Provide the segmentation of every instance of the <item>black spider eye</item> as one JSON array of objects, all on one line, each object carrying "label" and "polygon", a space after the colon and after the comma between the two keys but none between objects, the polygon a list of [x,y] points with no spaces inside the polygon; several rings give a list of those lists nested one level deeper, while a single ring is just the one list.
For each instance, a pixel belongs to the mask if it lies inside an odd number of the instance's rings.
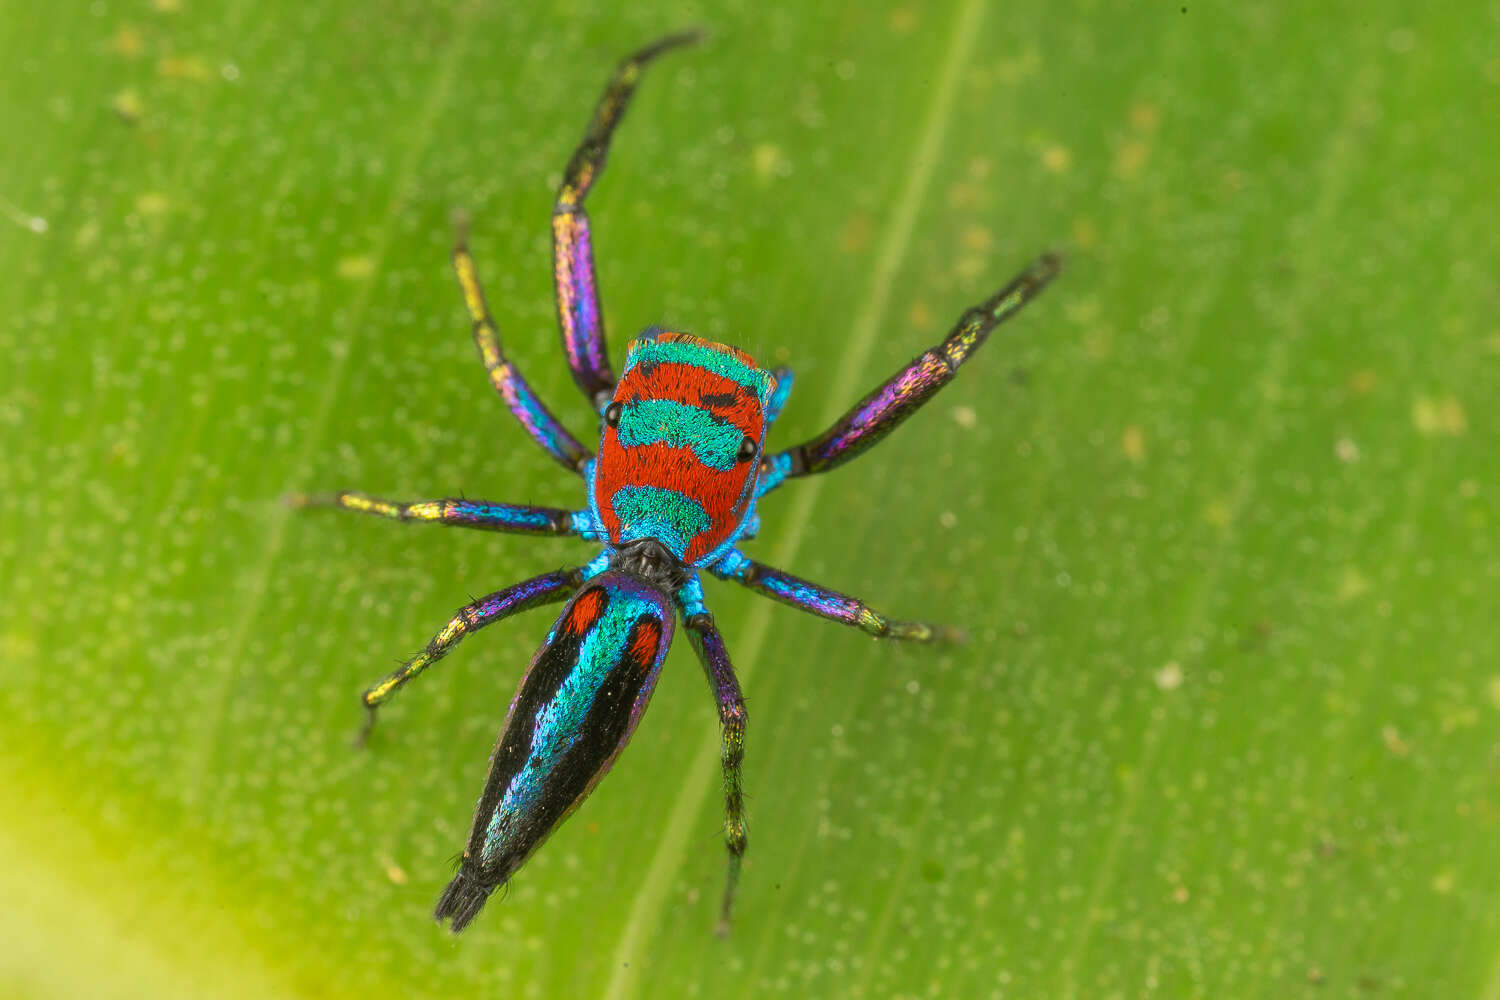
[{"label": "black spider eye", "polygon": [[753,438],[749,436],[744,436],[740,442],[737,454],[737,460],[740,462],[745,462],[750,460],[756,455],[757,445]]},{"label": "black spider eye", "polygon": [[604,412],[604,419],[606,424],[611,427],[618,427],[621,417],[623,408],[620,402],[616,401],[611,403]]}]

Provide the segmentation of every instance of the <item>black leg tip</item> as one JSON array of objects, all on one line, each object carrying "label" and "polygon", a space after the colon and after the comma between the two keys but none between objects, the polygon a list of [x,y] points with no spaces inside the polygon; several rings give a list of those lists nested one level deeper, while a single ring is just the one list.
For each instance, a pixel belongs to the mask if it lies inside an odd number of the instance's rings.
[{"label": "black leg tip", "polygon": [[693,27],[667,35],[647,45],[632,55],[627,61],[648,62],[665,52],[679,47],[699,44],[707,38],[707,30],[701,27]]},{"label": "black leg tip", "polygon": [[968,632],[964,627],[949,625],[939,625],[934,627],[932,641],[939,644],[948,645],[961,645],[967,643],[969,636]]},{"label": "black leg tip", "polygon": [[377,708],[367,702],[363,704],[366,710],[366,717],[359,731],[353,741],[356,748],[362,750],[367,748],[377,719]]},{"label": "black leg tip", "polygon": [[461,869],[458,874],[449,884],[440,898],[434,911],[434,919],[438,922],[449,921],[449,929],[454,934],[460,933],[473,919],[482,908],[496,886],[483,884],[477,877],[466,869]]},{"label": "black leg tip", "polygon": [[451,224],[453,232],[453,249],[455,253],[463,251],[467,249],[468,236],[470,227],[470,217],[467,211],[460,209],[455,209],[451,214]]}]

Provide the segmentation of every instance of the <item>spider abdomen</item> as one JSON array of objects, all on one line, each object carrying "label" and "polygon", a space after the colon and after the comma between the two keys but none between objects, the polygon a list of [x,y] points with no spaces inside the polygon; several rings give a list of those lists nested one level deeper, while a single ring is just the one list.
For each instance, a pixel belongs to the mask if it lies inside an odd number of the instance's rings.
[{"label": "spider abdomen", "polygon": [[627,573],[607,572],[589,582],[566,606],[521,681],[501,731],[458,874],[440,901],[435,916],[452,918],[455,932],[473,917],[490,893],[510,877],[594,788],[626,745],[652,694],[673,633],[674,612],[670,597],[649,583]]}]

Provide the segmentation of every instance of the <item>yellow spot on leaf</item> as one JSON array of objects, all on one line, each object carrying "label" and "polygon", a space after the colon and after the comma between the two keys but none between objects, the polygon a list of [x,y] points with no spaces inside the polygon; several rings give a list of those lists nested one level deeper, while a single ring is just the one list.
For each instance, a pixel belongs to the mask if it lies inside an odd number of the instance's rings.
[{"label": "yellow spot on leaf", "polygon": [[1102,324],[1085,331],[1082,345],[1087,356],[1094,360],[1102,360],[1110,356],[1112,352],[1115,331],[1113,327],[1107,324]]},{"label": "yellow spot on leaf", "polygon": [[1122,143],[1116,151],[1113,166],[1114,173],[1121,178],[1130,179],[1138,175],[1144,167],[1150,155],[1150,147],[1143,141],[1132,139]]},{"label": "yellow spot on leaf", "polygon": [[1122,433],[1121,440],[1121,449],[1125,456],[1134,463],[1139,463],[1143,461],[1146,455],[1146,446],[1143,429],[1139,426],[1133,424],[1127,426]]},{"label": "yellow spot on leaf", "polygon": [[1455,436],[1463,434],[1467,428],[1466,416],[1460,401],[1452,393],[1437,397],[1418,397],[1412,404],[1412,420],[1419,433],[1430,436]]},{"label": "yellow spot on leaf", "polygon": [[926,332],[933,329],[935,321],[934,313],[929,305],[925,301],[919,300],[912,304],[907,315],[908,325],[912,327],[918,332]]},{"label": "yellow spot on leaf", "polygon": [[1406,757],[1410,752],[1410,746],[1401,736],[1396,726],[1387,724],[1382,731],[1382,739],[1387,750],[1393,755],[1399,757]]},{"label": "yellow spot on leaf", "polygon": [[1229,525],[1233,516],[1232,508],[1229,502],[1221,498],[1210,502],[1204,511],[1204,519],[1209,523],[1218,527],[1225,527]]},{"label": "yellow spot on leaf", "polygon": [[117,115],[128,124],[134,124],[140,120],[144,112],[144,106],[142,100],[137,91],[133,89],[127,89],[118,93],[111,99],[110,106]]},{"label": "yellow spot on leaf", "polygon": [[89,219],[80,226],[74,237],[74,244],[77,249],[84,250],[94,245],[98,240],[101,228],[99,222],[94,219]]},{"label": "yellow spot on leaf", "polygon": [[135,209],[142,215],[150,217],[158,217],[165,214],[171,205],[165,194],[158,192],[149,192],[139,196],[135,203]]},{"label": "yellow spot on leaf", "polygon": [[997,61],[994,65],[994,71],[999,80],[1004,83],[1015,83],[1036,74],[1042,64],[1039,52],[1033,45],[1013,59]]},{"label": "yellow spot on leaf", "polygon": [[966,227],[961,236],[962,246],[966,249],[978,251],[984,251],[990,249],[993,244],[993,234],[989,229],[981,225],[974,224]]},{"label": "yellow spot on leaf", "polygon": [[1047,171],[1054,174],[1060,174],[1066,172],[1071,166],[1071,152],[1065,147],[1056,143],[1045,146],[1042,150],[1041,155],[1042,164]]},{"label": "yellow spot on leaf", "polygon": [[915,27],[918,21],[917,12],[911,8],[898,8],[890,13],[888,17],[888,24],[893,32],[900,35],[909,34]]},{"label": "yellow spot on leaf", "polygon": [[972,279],[987,273],[990,268],[989,260],[985,255],[969,253],[959,257],[954,266],[957,274],[967,279]]},{"label": "yellow spot on leaf", "polygon": [[962,182],[952,186],[948,192],[948,203],[951,208],[958,210],[975,210],[980,208],[989,201],[989,186],[979,183]]},{"label": "yellow spot on leaf", "polygon": [[0,657],[9,664],[26,663],[32,660],[37,652],[37,643],[31,634],[18,631],[9,631],[0,636]]},{"label": "yellow spot on leaf", "polygon": [[1491,704],[1495,709],[1500,709],[1500,676],[1493,676],[1488,682],[1486,686],[1487,694]]},{"label": "yellow spot on leaf", "polygon": [[1442,869],[1431,880],[1431,888],[1436,892],[1443,895],[1451,894],[1456,886],[1456,873],[1451,869]]},{"label": "yellow spot on leaf", "polygon": [[341,258],[337,264],[337,272],[338,276],[347,280],[360,280],[367,279],[375,273],[376,265],[374,258],[368,255],[357,255]]},{"label": "yellow spot on leaf", "polygon": [[118,54],[128,57],[134,57],[140,54],[144,46],[143,38],[139,29],[135,26],[126,24],[119,27],[111,40],[111,45]]},{"label": "yellow spot on leaf", "polygon": [[1093,249],[1098,244],[1098,234],[1097,227],[1092,219],[1085,217],[1078,217],[1072,223],[1072,236],[1074,244],[1080,249],[1086,250]]},{"label": "yellow spot on leaf", "polygon": [[1367,395],[1376,388],[1378,381],[1376,374],[1367,369],[1357,371],[1351,375],[1348,381],[1348,387],[1350,392],[1356,395]]},{"label": "yellow spot on leaf", "polygon": [[1358,461],[1361,453],[1357,443],[1348,437],[1342,437],[1335,442],[1335,455],[1339,461],[1345,464],[1352,464]]},{"label": "yellow spot on leaf", "polygon": [[850,217],[840,232],[839,241],[840,250],[851,254],[860,252],[868,247],[873,237],[874,229],[871,217],[863,212],[859,212]]},{"label": "yellow spot on leaf", "polygon": [[1370,588],[1370,583],[1358,570],[1352,567],[1347,567],[1343,572],[1337,588],[1337,596],[1340,601],[1346,602],[1357,598],[1365,594]]},{"label": "yellow spot on leaf", "polygon": [[752,165],[757,178],[764,184],[778,177],[786,176],[791,171],[791,164],[785,153],[779,146],[769,143],[763,143],[756,146],[752,153]]},{"label": "yellow spot on leaf", "polygon": [[959,426],[966,429],[971,429],[977,426],[977,411],[972,407],[965,405],[954,406],[952,413],[952,417]]},{"label": "yellow spot on leaf", "polygon": [[1159,125],[1161,116],[1160,109],[1152,103],[1145,101],[1138,101],[1132,105],[1129,111],[1129,120],[1131,126],[1135,131],[1148,133],[1155,132]]},{"label": "yellow spot on leaf", "polygon": [[213,73],[207,62],[199,56],[189,55],[187,56],[173,56],[165,57],[158,62],[157,69],[161,76],[168,79],[186,79],[200,82],[212,79]]},{"label": "yellow spot on leaf", "polygon": [[1079,325],[1090,325],[1100,317],[1101,309],[1099,301],[1095,296],[1081,296],[1074,300],[1063,304],[1064,312],[1069,322]]}]

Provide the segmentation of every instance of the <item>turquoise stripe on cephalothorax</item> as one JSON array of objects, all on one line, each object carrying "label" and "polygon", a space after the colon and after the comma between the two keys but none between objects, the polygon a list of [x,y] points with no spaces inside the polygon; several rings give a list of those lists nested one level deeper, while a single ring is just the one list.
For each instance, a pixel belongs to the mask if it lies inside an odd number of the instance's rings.
[{"label": "turquoise stripe on cephalothorax", "polygon": [[734,467],[743,434],[739,428],[718,418],[711,411],[672,400],[644,399],[622,405],[618,427],[619,443],[627,447],[663,442],[675,447],[691,448],[700,463],[725,472]]},{"label": "turquoise stripe on cephalothorax", "polygon": [[691,498],[673,490],[650,486],[626,486],[616,491],[611,500],[611,506],[621,526],[619,542],[623,543],[649,537],[658,539],[679,559],[683,558],[690,542],[713,524],[712,520],[700,504]]},{"label": "turquoise stripe on cephalothorax", "polygon": [[636,365],[647,364],[679,363],[692,365],[734,381],[755,394],[763,407],[767,404],[775,386],[775,376],[749,362],[748,356],[731,347],[666,331],[648,331],[632,342],[627,354],[625,372]]}]

